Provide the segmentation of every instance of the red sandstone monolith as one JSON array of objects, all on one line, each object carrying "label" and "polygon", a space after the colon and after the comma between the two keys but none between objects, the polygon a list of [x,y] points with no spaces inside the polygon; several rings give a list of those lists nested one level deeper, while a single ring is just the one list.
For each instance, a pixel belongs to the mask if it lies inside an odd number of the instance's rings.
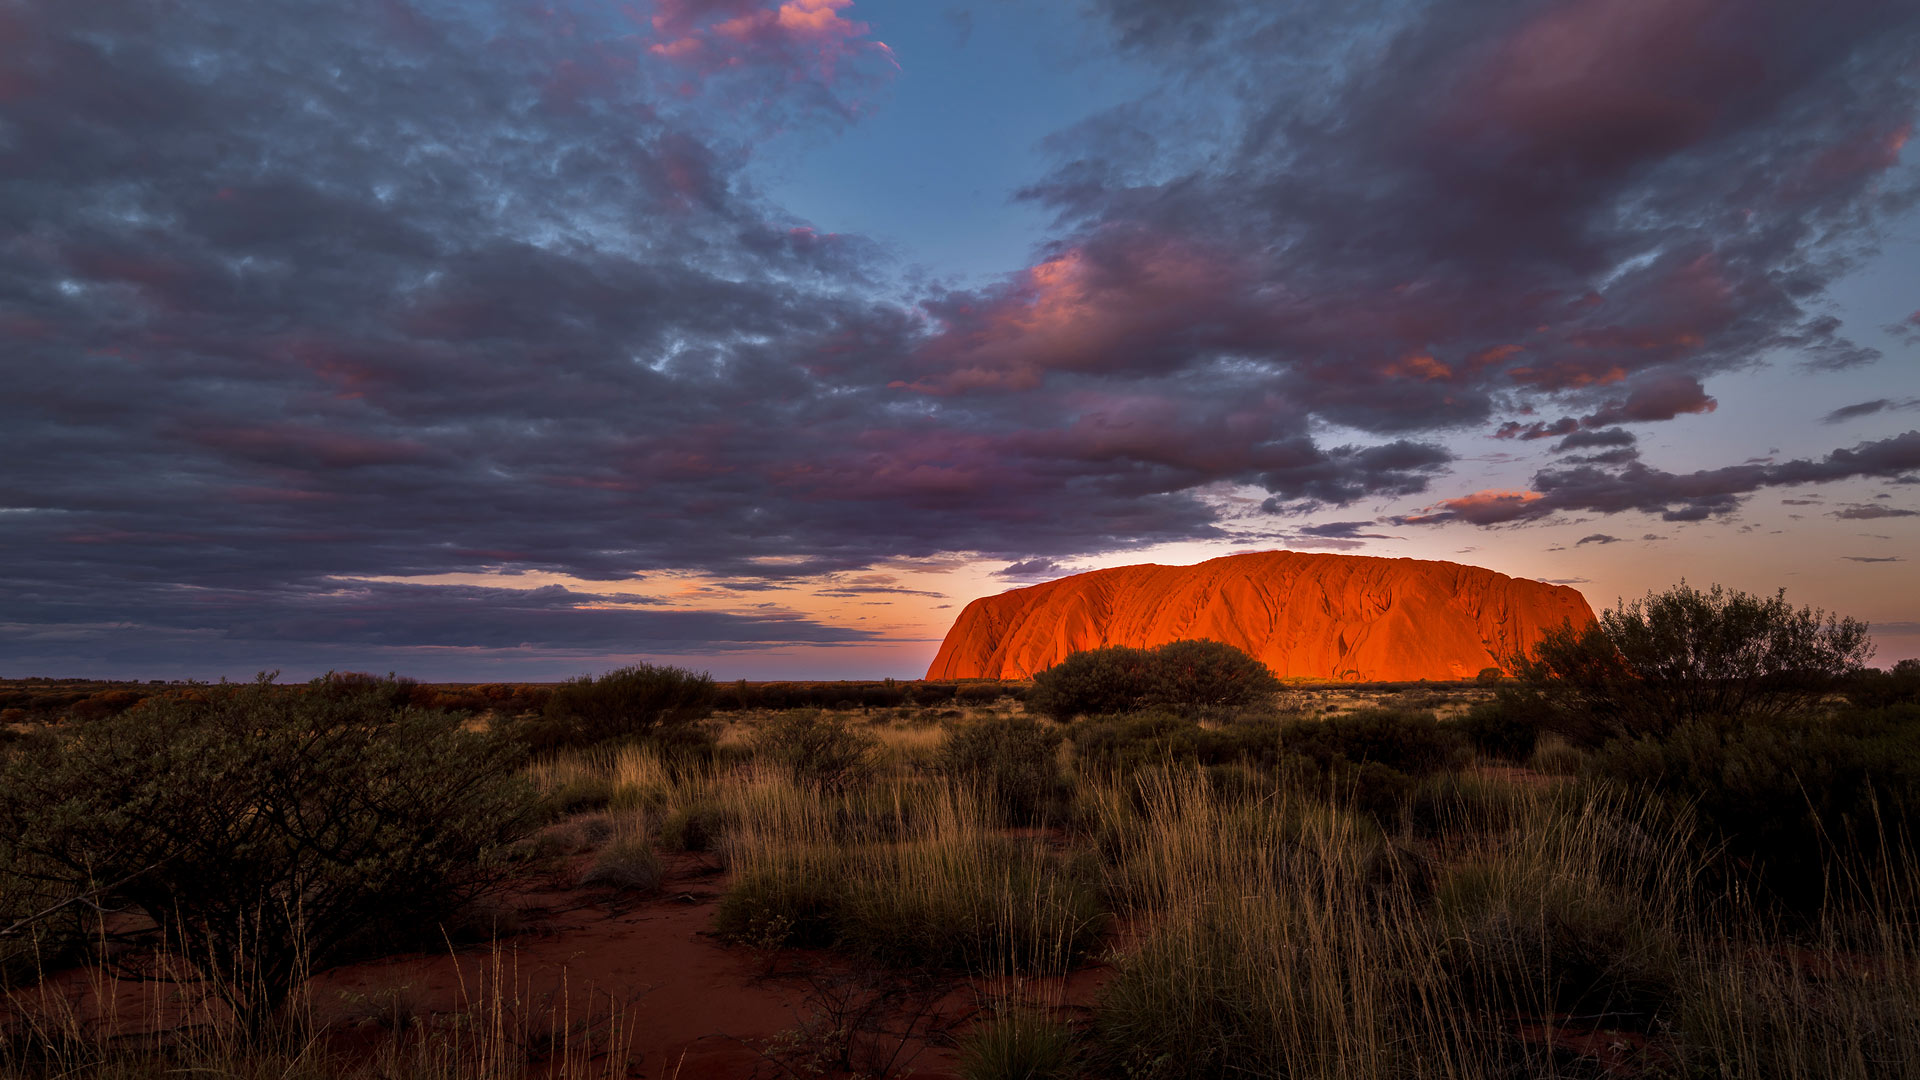
[{"label": "red sandstone monolith", "polygon": [[1376,681],[1466,679],[1534,646],[1544,632],[1568,622],[1581,627],[1595,617],[1577,590],[1450,562],[1278,551],[1226,556],[1190,566],[1137,565],[1098,570],[975,600],[959,614],[928,671],[927,678],[1026,678],[1074,652],[1109,645],[1150,647],[1176,640],[1205,638],[1231,644],[1262,660],[1277,676]]}]

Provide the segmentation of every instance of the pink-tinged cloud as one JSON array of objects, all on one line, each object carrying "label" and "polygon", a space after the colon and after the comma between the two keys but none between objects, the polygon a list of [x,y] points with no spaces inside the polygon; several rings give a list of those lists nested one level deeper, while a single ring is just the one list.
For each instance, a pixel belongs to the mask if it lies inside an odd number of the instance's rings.
[{"label": "pink-tinged cloud", "polygon": [[1049,371],[1096,372],[1171,366],[1193,348],[1228,344],[1220,335],[1246,329],[1250,317],[1241,300],[1249,277],[1242,268],[1184,242],[1160,237],[1110,236],[1068,250],[1021,272],[997,290],[948,296],[925,306],[938,330],[911,358],[919,378],[894,382],[895,386],[939,395],[982,390],[1028,390],[1039,386]]},{"label": "pink-tinged cloud", "polygon": [[876,56],[898,69],[892,50],[883,42],[871,39],[871,25],[844,16],[854,0],[791,0],[769,7],[756,3],[663,0],[649,23],[656,36],[648,46],[649,53],[704,76],[752,66],[782,71],[790,81],[833,85],[844,67],[860,57]]}]

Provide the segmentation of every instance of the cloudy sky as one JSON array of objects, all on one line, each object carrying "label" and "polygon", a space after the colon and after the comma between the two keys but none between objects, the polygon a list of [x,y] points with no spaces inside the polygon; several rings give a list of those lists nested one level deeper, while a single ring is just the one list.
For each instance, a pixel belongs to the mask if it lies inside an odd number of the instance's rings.
[{"label": "cloudy sky", "polygon": [[447,679],[552,679],[646,658],[747,678],[918,676],[957,609],[976,596],[1086,568],[1281,548],[1447,559],[1579,586],[1596,608],[1675,584],[1719,582],[1869,619],[1884,662],[1920,654],[1920,206],[1920,5],[1879,0],[1348,0],[0,0],[0,673],[198,678],[353,668]]}]

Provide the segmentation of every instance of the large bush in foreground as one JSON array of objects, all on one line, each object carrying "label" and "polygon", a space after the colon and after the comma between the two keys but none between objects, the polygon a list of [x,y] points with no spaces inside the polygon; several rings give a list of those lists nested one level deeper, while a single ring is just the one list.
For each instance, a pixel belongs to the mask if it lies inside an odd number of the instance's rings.
[{"label": "large bush in foreground", "polygon": [[8,836],[13,860],[0,873],[32,872],[48,901],[81,898],[106,907],[133,907],[157,926],[158,945],[195,965],[242,1014],[257,1022],[274,1013],[304,975],[337,965],[378,946],[432,938],[434,928],[499,881],[489,854],[532,828],[535,799],[520,773],[520,755],[492,737],[463,731],[459,717],[396,706],[387,686],[345,689],[322,680],[301,688],[278,687],[263,679],[252,685],[204,688],[196,699],[160,698],[9,757],[0,768],[0,832]]},{"label": "large bush in foreground", "polygon": [[1116,645],[1072,654],[1055,666],[1036,675],[1027,707],[1064,721],[1079,715],[1111,715],[1154,708],[1191,718],[1255,704],[1279,691],[1279,684],[1264,664],[1231,645],[1207,640],[1181,640],[1149,650]]},{"label": "large bush in foreground", "polygon": [[1864,623],[1806,607],[1794,609],[1780,592],[1769,598],[1714,586],[1704,592],[1683,583],[1667,591],[1609,609],[1583,629],[1566,625],[1547,634],[1529,657],[1517,659],[1513,666],[1553,711],[1555,725],[1572,741],[1593,747],[1615,736],[1658,735],[1706,718],[1768,719],[1804,712],[1860,671],[1872,651]]}]

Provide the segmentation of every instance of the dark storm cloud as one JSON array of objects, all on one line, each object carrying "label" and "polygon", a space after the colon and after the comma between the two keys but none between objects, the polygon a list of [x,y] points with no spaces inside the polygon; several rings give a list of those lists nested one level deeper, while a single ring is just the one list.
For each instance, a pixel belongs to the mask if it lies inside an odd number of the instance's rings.
[{"label": "dark storm cloud", "polygon": [[1920,409],[1920,399],[1895,400],[1882,398],[1840,407],[1828,413],[1822,418],[1822,422],[1829,424],[1839,423],[1889,410],[1905,410]]},{"label": "dark storm cloud", "polygon": [[1603,428],[1605,429],[1576,432],[1565,437],[1553,447],[1554,452],[1562,453],[1578,449],[1614,447],[1631,447],[1638,441],[1633,433],[1621,428]]},{"label": "dark storm cloud", "polygon": [[1843,556],[1844,560],[1859,563],[1882,563],[1903,562],[1903,558],[1895,556],[1876,557],[1866,556]]},{"label": "dark storm cloud", "polygon": [[1888,518],[1920,516],[1920,512],[1904,509],[1867,504],[1853,506],[1831,512],[1831,516],[1844,520],[1871,520]]},{"label": "dark storm cloud", "polygon": [[1036,558],[1012,563],[994,572],[992,576],[1010,581],[1027,582],[1045,581],[1078,573],[1082,570],[1052,559]]},{"label": "dark storm cloud", "polygon": [[[1869,358],[1810,307],[1909,190],[1889,151],[1912,113],[1913,6],[1715,0],[1402,6],[1106,3],[1117,37],[1191,86],[1236,96],[1216,126],[1169,126],[1146,106],[1115,110],[1053,140],[1063,165],[1026,194],[1059,214],[1060,236],[1036,265],[987,287],[901,299],[877,244],[820,231],[758,195],[747,176],[754,140],[768,131],[847,124],[891,74],[891,58],[844,12],[800,26],[758,0],[676,0],[642,8],[391,0],[184,5],[0,2],[0,329],[8,391],[0,397],[0,595],[15,633],[117,642],[136,659],[143,640],[347,641],[378,647],[597,649],[615,643],[841,642],[829,628],[768,616],[588,606],[483,593],[376,590],[364,624],[347,615],[341,578],[546,570],[607,582],[665,569],[706,571],[735,592],[961,551],[1034,566],[1159,542],[1225,536],[1210,488],[1256,485],[1286,514],[1424,492],[1453,462],[1437,435],[1524,415],[1566,415],[1566,437],[1708,408],[1707,377],[1780,347],[1830,367]],[[1542,511],[1652,505],[1679,519],[1721,511],[1809,462],[1676,477],[1616,458],[1540,474]],[[1364,433],[1323,443],[1328,423]]]},{"label": "dark storm cloud", "polygon": [[1339,521],[1306,526],[1299,530],[1303,534],[1314,537],[1348,539],[1397,539],[1389,534],[1363,531],[1373,527],[1374,523],[1370,521]]},{"label": "dark storm cloud", "polygon": [[1920,431],[1910,431],[1898,436],[1835,450],[1819,460],[1800,459],[1777,464],[1745,464],[1683,474],[1666,472],[1637,461],[1615,471],[1591,466],[1542,470],[1534,475],[1531,490],[1523,492],[1486,491],[1443,501],[1429,512],[1396,518],[1401,524],[1435,524],[1459,521],[1482,526],[1543,519],[1560,512],[1577,511],[1606,514],[1634,511],[1658,514],[1666,521],[1698,521],[1736,511],[1745,496],[1764,488],[1830,482],[1865,477],[1899,482],[1920,470]]},{"label": "dark storm cloud", "polygon": [[1081,243],[1164,250],[1170,236],[1217,275],[1196,320],[1213,346],[1268,361],[1290,397],[1339,422],[1383,432],[1468,423],[1547,400],[1583,409],[1559,421],[1519,421],[1508,432],[1561,437],[1588,423],[1655,422],[1712,407],[1702,381],[1777,348],[1827,368],[1874,359],[1810,305],[1872,240],[1861,224],[1911,201],[1913,177],[1895,166],[1913,116],[1920,8],[1862,0],[1812,7],[1789,0],[1561,0],[1326,6],[1102,0],[1118,38],[1195,85],[1236,95],[1245,123],[1188,158],[1180,142],[1195,110],[1106,115],[1056,143],[1062,167],[1026,195],[1056,211]]},{"label": "dark storm cloud", "polygon": [[[1635,379],[1626,396],[1606,402],[1598,411],[1582,418],[1564,417],[1553,423],[1535,422],[1523,425],[1517,421],[1508,421],[1495,432],[1496,437],[1529,440],[1566,435],[1556,450],[1581,444],[1574,439],[1584,429],[1600,429],[1610,433],[1608,443],[1594,443],[1590,445],[1626,445],[1634,441],[1631,434],[1612,426],[1624,423],[1667,421],[1680,415],[1713,412],[1718,402],[1706,394],[1700,381],[1693,376],[1668,372],[1652,372]],[[1619,442],[1619,434],[1627,436],[1625,443]]]},{"label": "dark storm cloud", "polygon": [[[1015,407],[935,409],[888,385],[919,334],[915,313],[870,296],[881,267],[874,244],[820,233],[761,200],[742,177],[747,133],[808,116],[838,123],[866,52],[848,23],[789,33],[761,4],[675,5],[659,34],[597,4],[527,9],[382,2],[210,5],[176,10],[129,2],[0,6],[10,70],[0,109],[0,315],[9,390],[0,400],[0,521],[10,554],[0,580],[9,611],[50,626],[158,626],[168,605],[141,601],[156,589],[258,597],[261,609],[324,608],[333,577],[545,570],[610,581],[658,568],[708,570],[735,587],[862,568],[882,557],[961,551],[1070,553],[1210,535],[1215,514],[1190,487],[1295,461],[1301,417],[1247,443],[1286,439],[1287,451],[1179,461],[1177,444],[1096,454]],[[836,640],[828,630],[706,615],[619,618],[569,610],[548,620],[462,598],[464,615],[437,632],[417,621],[386,620],[386,642],[501,644],[503,633],[558,649],[621,640],[698,642]],[[1192,424],[1222,422],[1219,405],[1195,398]],[[206,610],[238,628],[248,608],[238,601]],[[716,102],[745,117],[736,130],[712,125]],[[1326,492],[1340,480],[1306,478],[1298,486]]]},{"label": "dark storm cloud", "polygon": [[[281,668],[419,670],[425,664],[452,677],[487,678],[490,672],[474,653],[509,656],[537,664],[557,657],[728,652],[784,645],[843,646],[872,641],[876,634],[819,623],[778,609],[752,614],[660,609],[650,601],[550,587],[526,590],[372,582],[322,582],[264,586],[249,581],[232,587],[185,586],[159,582],[126,586],[106,612],[85,581],[46,583],[16,590],[0,628],[0,655],[6,656],[10,674],[54,670],[99,671],[102,665],[135,677],[181,670],[243,672]],[[596,665],[587,659],[569,666],[534,669],[551,678]]]},{"label": "dark storm cloud", "polygon": [[1606,534],[1591,534],[1578,540],[1575,546],[1581,546],[1591,543],[1603,545],[1621,542],[1621,538],[1616,537]]}]

